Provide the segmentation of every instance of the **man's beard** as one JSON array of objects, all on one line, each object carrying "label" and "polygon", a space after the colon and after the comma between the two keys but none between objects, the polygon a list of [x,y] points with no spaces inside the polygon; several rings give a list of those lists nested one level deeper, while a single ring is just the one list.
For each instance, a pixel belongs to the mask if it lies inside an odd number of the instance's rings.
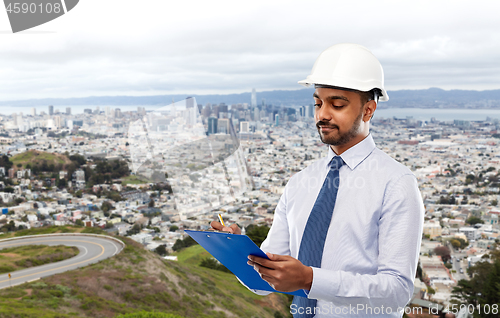
[{"label": "man's beard", "polygon": [[[349,130],[345,133],[340,133],[338,126],[334,124],[332,125],[328,124],[327,122],[319,121],[316,124],[320,138],[322,142],[329,145],[338,146],[346,144],[356,137],[359,133],[359,129],[361,124],[362,110],[355,120],[354,120],[353,124]],[[338,133],[338,136],[333,136],[333,131],[330,132],[330,135],[324,137],[321,133],[320,126],[325,126],[333,129],[337,129]]]}]

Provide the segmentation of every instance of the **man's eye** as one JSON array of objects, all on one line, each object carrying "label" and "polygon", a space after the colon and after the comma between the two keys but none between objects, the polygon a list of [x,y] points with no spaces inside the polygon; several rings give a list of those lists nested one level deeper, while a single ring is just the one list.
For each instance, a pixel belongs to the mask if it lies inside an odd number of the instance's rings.
[{"label": "man's eye", "polygon": [[322,105],[320,104],[314,104],[315,107],[320,107]]}]

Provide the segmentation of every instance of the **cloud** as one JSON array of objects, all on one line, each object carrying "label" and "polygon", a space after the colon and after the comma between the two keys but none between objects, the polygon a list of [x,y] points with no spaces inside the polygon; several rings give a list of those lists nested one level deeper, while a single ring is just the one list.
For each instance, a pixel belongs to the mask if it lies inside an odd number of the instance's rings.
[{"label": "cloud", "polygon": [[[0,33],[0,84],[3,88],[0,100],[52,97],[76,97],[94,95],[143,95],[169,93],[229,93],[249,91],[254,87],[258,90],[299,89],[297,82],[307,76],[316,58],[323,49],[338,42],[355,42],[369,47],[382,63],[385,69],[387,88],[391,90],[434,87],[450,88],[489,89],[498,88],[500,43],[498,11],[500,3],[491,1],[475,1],[473,8],[468,1],[421,1],[413,3],[389,0],[344,2],[320,1],[253,1],[242,4],[232,1],[178,1],[146,0],[142,1],[86,0],[65,16],[38,27],[36,31],[54,31],[54,33]],[[5,20],[0,16],[0,31],[9,29],[7,16]]]}]

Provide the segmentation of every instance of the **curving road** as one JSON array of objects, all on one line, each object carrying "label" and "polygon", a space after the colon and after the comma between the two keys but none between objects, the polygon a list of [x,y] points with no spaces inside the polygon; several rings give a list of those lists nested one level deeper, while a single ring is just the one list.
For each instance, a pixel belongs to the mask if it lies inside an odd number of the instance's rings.
[{"label": "curving road", "polygon": [[0,250],[6,248],[25,245],[59,245],[74,246],[78,248],[80,253],[75,257],[58,262],[16,271],[11,273],[11,277],[9,280],[8,273],[0,275],[0,289],[39,279],[39,278],[49,276],[89,265],[113,256],[119,253],[124,247],[123,243],[110,237],[90,234],[51,234],[47,235],[28,236],[10,239],[0,240]]}]

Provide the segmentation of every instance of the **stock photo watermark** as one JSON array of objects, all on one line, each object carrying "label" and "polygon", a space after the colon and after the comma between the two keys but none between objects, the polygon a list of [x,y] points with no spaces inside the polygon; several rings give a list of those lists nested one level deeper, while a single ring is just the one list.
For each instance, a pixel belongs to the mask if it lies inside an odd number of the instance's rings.
[{"label": "stock photo watermark", "polygon": [[46,23],[55,19],[67,13],[71,10],[78,4],[79,0],[28,0],[24,1],[14,0],[4,0],[5,7],[13,33],[15,33],[30,29]]}]

